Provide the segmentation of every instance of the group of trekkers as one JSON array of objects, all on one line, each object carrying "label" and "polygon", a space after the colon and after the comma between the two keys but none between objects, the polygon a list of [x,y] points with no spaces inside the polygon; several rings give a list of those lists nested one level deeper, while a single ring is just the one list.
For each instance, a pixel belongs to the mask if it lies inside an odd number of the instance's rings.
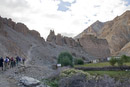
[{"label": "group of trekkers", "polygon": [[2,71],[5,70],[10,69],[8,68],[12,68],[19,65],[21,63],[24,65],[26,59],[24,58],[22,58],[18,56],[16,58],[10,57],[3,58],[2,56],[0,59],[0,66]]}]

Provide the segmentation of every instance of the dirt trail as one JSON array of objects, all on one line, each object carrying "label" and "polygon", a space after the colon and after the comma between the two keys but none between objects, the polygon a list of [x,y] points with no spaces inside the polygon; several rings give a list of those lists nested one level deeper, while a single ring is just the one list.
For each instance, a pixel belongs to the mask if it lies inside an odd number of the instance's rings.
[{"label": "dirt trail", "polygon": [[28,51],[27,60],[25,62],[25,66],[26,66],[30,65],[29,61],[30,62],[32,58],[31,52],[32,54],[32,50],[37,46],[34,44],[33,43],[31,47]]}]

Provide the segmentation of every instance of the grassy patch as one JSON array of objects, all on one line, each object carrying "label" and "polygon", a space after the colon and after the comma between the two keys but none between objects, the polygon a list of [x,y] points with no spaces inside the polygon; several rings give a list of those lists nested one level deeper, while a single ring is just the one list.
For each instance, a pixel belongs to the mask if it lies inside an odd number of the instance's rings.
[{"label": "grassy patch", "polygon": [[112,66],[108,63],[110,62],[104,62],[100,63],[92,63],[81,65],[75,65],[75,67],[101,67],[108,66]]},{"label": "grassy patch", "polygon": [[51,80],[47,79],[46,80],[42,80],[42,82],[43,82],[47,85],[51,87],[60,87],[58,85],[58,81],[60,80],[56,79]]},{"label": "grassy patch", "polygon": [[[75,65],[75,67],[104,67],[111,66],[109,62],[103,62],[99,63],[93,63],[81,65]],[[123,64],[129,66],[130,66],[130,62],[126,63]],[[118,64],[114,65],[117,66],[117,65]]]}]

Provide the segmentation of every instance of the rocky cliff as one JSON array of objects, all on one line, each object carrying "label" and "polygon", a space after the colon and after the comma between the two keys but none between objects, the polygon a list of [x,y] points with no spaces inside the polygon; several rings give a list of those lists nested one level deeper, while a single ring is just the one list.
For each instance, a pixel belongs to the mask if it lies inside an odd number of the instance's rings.
[{"label": "rocky cliff", "polygon": [[55,32],[52,30],[50,30],[50,34],[48,35],[47,40],[49,42],[51,42],[57,45],[64,46],[66,45],[70,47],[78,47],[79,46],[78,42],[75,41],[77,40],[72,39],[74,38],[66,37],[62,36],[61,34],[55,35]]},{"label": "rocky cliff", "polygon": [[108,45],[108,43],[106,39],[100,39],[95,36],[91,35],[86,35],[88,34],[85,35],[78,39],[80,44],[81,44],[81,45],[85,50],[85,51],[94,56],[98,58],[108,58],[106,57],[110,56],[110,51]]},{"label": "rocky cliff", "polygon": [[37,43],[35,42],[39,43],[37,42],[41,43],[45,43],[45,41],[41,36],[40,38],[40,34],[37,32],[33,30],[30,30],[26,27],[27,26],[21,23],[16,23],[14,22],[10,19],[0,17],[0,37],[1,35],[0,40],[1,48],[2,48],[4,49],[0,49],[1,53],[0,54],[2,56],[14,56],[18,55],[23,57],[27,57],[27,51],[34,42]]},{"label": "rocky cliff", "polygon": [[108,22],[102,29],[102,33],[101,33],[100,37],[105,38],[106,38],[109,44],[111,51],[112,54],[114,54],[120,51],[130,40],[130,11],[126,11],[125,13],[120,16],[118,16],[114,19],[113,20]]}]

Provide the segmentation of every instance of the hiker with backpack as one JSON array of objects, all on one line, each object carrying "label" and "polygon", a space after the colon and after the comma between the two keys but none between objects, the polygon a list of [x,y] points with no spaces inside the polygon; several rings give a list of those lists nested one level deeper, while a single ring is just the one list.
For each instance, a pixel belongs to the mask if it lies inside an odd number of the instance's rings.
[{"label": "hiker with backpack", "polygon": [[14,59],[15,58],[11,57],[10,62],[10,68],[13,68],[14,66]]},{"label": "hiker with backpack", "polygon": [[19,57],[17,55],[16,60],[16,64],[18,67],[19,61]]},{"label": "hiker with backpack", "polygon": [[24,58],[22,58],[22,60],[23,66],[25,63],[26,59]]},{"label": "hiker with backpack", "polygon": [[3,64],[4,60],[1,56],[0,61],[0,66],[3,72]]},{"label": "hiker with backpack", "polygon": [[9,62],[9,58],[7,56],[4,60],[5,71],[6,70],[7,70]]}]

